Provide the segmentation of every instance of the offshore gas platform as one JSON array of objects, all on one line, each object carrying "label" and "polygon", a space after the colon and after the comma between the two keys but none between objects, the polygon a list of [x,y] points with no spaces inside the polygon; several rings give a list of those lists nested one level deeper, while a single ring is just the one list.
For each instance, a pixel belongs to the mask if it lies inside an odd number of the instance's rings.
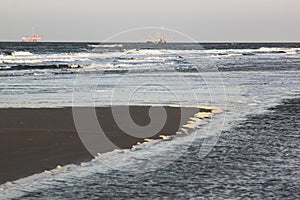
[{"label": "offshore gas platform", "polygon": [[154,37],[149,36],[146,42],[152,44],[166,44],[167,42],[165,36],[164,29],[163,26],[157,34],[157,38],[152,38]]},{"label": "offshore gas platform", "polygon": [[32,35],[30,36],[24,36],[21,38],[22,42],[41,42],[42,40],[42,35],[39,35],[35,34],[35,30],[33,26],[32,29]]}]

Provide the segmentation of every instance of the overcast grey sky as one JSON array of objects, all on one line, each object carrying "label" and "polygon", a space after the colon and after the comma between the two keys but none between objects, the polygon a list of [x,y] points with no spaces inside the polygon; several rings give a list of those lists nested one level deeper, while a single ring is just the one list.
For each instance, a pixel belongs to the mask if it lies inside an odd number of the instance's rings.
[{"label": "overcast grey sky", "polygon": [[[300,41],[300,0],[50,0],[0,0],[0,6],[1,10],[0,15],[0,41],[18,41],[22,35],[31,33],[31,27],[35,26],[37,32],[43,34],[45,41],[101,41],[116,33],[133,28],[154,26],[157,27],[162,26],[170,28],[186,33],[198,41],[205,41],[209,42],[218,41]],[[147,33],[141,33],[135,32],[130,34],[123,38],[114,38],[118,40],[136,41],[145,39]]]}]

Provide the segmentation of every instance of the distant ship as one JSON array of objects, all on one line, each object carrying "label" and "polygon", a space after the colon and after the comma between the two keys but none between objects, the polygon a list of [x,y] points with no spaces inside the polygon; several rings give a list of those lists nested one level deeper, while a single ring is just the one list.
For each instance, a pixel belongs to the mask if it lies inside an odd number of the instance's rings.
[{"label": "distant ship", "polygon": [[22,42],[41,42],[42,40],[42,35],[36,35],[35,32],[34,27],[32,27],[32,34],[29,38],[29,36],[24,36],[21,38]]},{"label": "distant ship", "polygon": [[166,44],[167,42],[165,38],[165,35],[164,30],[162,27],[161,29],[157,34],[157,38],[151,38],[153,37],[149,36],[146,42],[152,44]]}]

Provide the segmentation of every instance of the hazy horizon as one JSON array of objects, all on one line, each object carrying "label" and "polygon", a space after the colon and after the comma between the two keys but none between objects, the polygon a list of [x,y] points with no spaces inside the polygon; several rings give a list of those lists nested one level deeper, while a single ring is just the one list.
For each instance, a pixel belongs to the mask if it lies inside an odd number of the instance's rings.
[{"label": "hazy horizon", "polygon": [[[192,0],[178,1],[180,0],[167,1],[123,0],[125,1],[107,0],[99,1],[95,0],[78,1],[64,0],[42,1],[36,0],[8,0],[0,2],[0,6],[5,9],[0,13],[1,21],[0,41],[20,41],[21,36],[31,34],[31,27],[35,27],[37,34],[43,34],[43,42],[101,42],[113,35],[131,29],[145,27],[160,27],[162,26],[182,32],[198,42],[300,42],[300,28],[299,24],[300,14],[298,10],[300,6],[300,2],[296,0],[280,0],[276,1],[268,0],[253,0],[248,2],[236,0]],[[155,36],[156,30],[150,28],[143,30],[139,30],[127,33],[113,38],[108,41],[125,42],[143,42],[150,35]],[[167,37],[171,38],[169,42],[192,42],[192,40],[170,31],[166,31]]]}]

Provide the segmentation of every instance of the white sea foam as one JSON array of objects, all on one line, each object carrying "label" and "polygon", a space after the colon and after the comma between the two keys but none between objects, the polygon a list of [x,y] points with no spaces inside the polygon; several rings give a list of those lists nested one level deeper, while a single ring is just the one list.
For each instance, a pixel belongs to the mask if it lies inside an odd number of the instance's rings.
[{"label": "white sea foam", "polygon": [[1,67],[0,65],[0,70],[4,70],[11,69],[11,66],[7,66]]},{"label": "white sea foam", "polygon": [[32,54],[25,57],[23,56],[8,56],[10,55],[2,56],[0,58],[0,63],[7,64],[29,64],[52,63],[66,63],[81,62],[88,61],[91,59],[93,59],[93,55],[89,53],[79,53],[77,54]]},{"label": "white sea foam", "polygon": [[15,51],[7,53],[10,54],[12,56],[29,56],[33,55],[33,54],[27,51]]},{"label": "white sea foam", "polygon": [[263,48],[255,49],[220,49],[196,50],[197,52],[198,53],[208,57],[213,56],[217,56],[226,57],[231,56],[250,55],[258,55],[262,54],[266,55],[283,54],[298,54],[298,53],[300,49],[298,48],[278,48],[270,47],[272,48],[266,47],[261,47]]}]

